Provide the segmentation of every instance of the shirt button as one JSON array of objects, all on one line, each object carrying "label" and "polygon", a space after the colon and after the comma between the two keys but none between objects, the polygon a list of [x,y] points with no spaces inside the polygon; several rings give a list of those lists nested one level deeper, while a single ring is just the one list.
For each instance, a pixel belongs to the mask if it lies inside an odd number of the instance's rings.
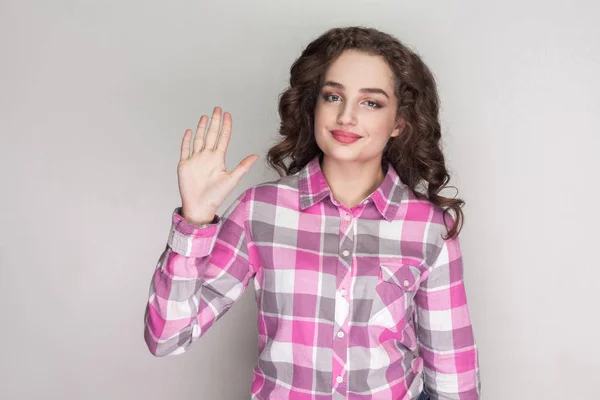
[{"label": "shirt button", "polygon": [[409,280],[404,280],[404,286],[408,287],[410,284]]},{"label": "shirt button", "polygon": [[337,334],[338,338],[342,338],[344,337],[344,333],[341,331],[340,330]]},{"label": "shirt button", "polygon": [[363,204],[366,204],[370,201],[367,199],[363,201]]},{"label": "shirt button", "polygon": [[336,379],[336,380],[338,383],[342,383],[343,379],[341,376],[338,376]]},{"label": "shirt button", "polygon": [[341,289],[340,292],[341,295],[344,296],[345,296],[347,292],[346,291],[345,289]]},{"label": "shirt button", "polygon": [[342,254],[347,257],[349,255],[349,251],[348,250],[344,250]]},{"label": "shirt button", "polygon": [[350,221],[352,218],[350,214],[346,214],[344,217],[345,222],[346,221]]}]

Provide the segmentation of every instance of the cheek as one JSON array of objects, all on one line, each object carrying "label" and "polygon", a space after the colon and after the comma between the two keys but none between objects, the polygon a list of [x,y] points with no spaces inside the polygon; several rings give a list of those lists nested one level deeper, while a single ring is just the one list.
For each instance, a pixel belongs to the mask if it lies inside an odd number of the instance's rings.
[{"label": "cheek", "polygon": [[394,122],[389,120],[385,118],[376,118],[369,122],[368,128],[370,136],[377,140],[383,141],[387,141],[394,128]]},{"label": "cheek", "polygon": [[325,127],[328,123],[329,117],[327,110],[323,107],[319,107],[317,106],[315,110],[314,117],[315,128],[321,128]]}]

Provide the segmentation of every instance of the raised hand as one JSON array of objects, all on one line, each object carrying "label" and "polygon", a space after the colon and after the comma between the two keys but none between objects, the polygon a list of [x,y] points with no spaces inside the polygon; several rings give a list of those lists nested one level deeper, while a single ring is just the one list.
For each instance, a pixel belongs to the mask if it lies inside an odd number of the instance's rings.
[{"label": "raised hand", "polygon": [[[192,148],[192,129],[185,130],[181,148],[181,156],[178,166],[178,181],[180,194],[182,202],[182,215],[188,222],[198,225],[210,223],[213,219],[219,207],[259,156],[255,154],[247,156],[232,171],[228,172],[225,165],[225,157],[232,130],[232,119],[230,114],[216,107],[213,112],[210,124],[206,135],[204,134],[208,118],[205,114],[200,118]],[[219,129],[222,121],[223,126],[219,136]]]}]

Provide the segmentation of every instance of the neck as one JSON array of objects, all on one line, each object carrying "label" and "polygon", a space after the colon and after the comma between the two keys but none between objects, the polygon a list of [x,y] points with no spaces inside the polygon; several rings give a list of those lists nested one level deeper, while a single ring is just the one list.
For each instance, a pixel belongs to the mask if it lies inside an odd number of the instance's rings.
[{"label": "neck", "polygon": [[381,157],[366,162],[362,161],[358,162],[334,160],[324,154],[321,166],[322,171],[335,199],[344,205],[349,208],[359,204],[374,191],[378,188],[384,178],[384,173],[381,164]]}]

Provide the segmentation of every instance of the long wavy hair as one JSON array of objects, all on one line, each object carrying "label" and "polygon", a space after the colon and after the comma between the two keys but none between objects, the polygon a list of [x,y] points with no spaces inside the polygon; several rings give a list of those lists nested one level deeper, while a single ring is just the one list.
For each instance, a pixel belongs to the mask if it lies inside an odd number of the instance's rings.
[{"label": "long wavy hair", "polygon": [[[403,117],[407,123],[399,136],[390,138],[384,150],[383,158],[391,163],[403,183],[409,187],[418,198],[425,198],[443,209],[443,221],[448,234],[444,238],[456,238],[462,228],[464,217],[462,210],[465,202],[457,197],[450,198],[439,195],[450,180],[440,143],[441,133],[439,118],[439,99],[434,76],[421,58],[393,36],[372,28],[359,27],[332,28],[310,43],[291,67],[290,86],[280,95],[279,106],[281,140],[267,152],[267,163],[282,176],[296,173],[315,157],[322,154],[314,135],[314,113],[323,78],[329,65],[346,50],[357,50],[368,54],[382,56],[389,65],[395,76],[395,94],[398,100],[397,116]],[[450,210],[456,214],[456,220],[450,215],[450,229],[447,220]]]}]

